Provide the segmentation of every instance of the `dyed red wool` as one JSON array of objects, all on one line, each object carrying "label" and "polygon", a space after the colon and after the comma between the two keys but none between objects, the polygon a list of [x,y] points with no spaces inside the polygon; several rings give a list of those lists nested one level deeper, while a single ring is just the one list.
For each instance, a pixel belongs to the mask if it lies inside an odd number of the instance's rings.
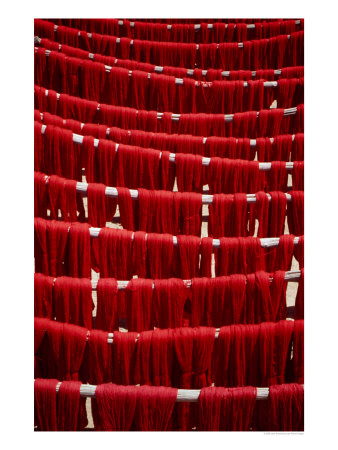
[{"label": "dyed red wool", "polygon": [[261,405],[259,405],[259,425],[258,429],[266,431],[304,431],[304,388],[299,384],[284,384],[278,385],[270,386],[268,399]]},{"label": "dyed red wool", "polygon": [[47,218],[48,196],[48,187],[46,181],[46,175],[39,172],[34,172],[34,217],[41,217],[45,219]]},{"label": "dyed red wool", "polygon": [[96,227],[105,227],[107,218],[106,215],[106,206],[105,185],[101,184],[93,183],[89,183],[87,188],[88,208],[88,222],[91,226]]},{"label": "dyed red wool", "polygon": [[273,315],[272,302],[270,291],[270,285],[269,274],[263,271],[259,271],[254,274],[247,275],[247,302],[246,319],[247,323],[258,323],[272,320]]},{"label": "dyed red wool", "polygon": [[152,380],[152,384],[158,386],[172,386],[173,367],[174,335],[174,329],[168,329],[164,330],[156,329],[152,333],[152,348],[151,355],[149,360],[153,379]]},{"label": "dyed red wool", "polygon": [[177,389],[173,388],[160,386],[158,387],[140,386],[137,392],[137,400],[135,416],[135,422],[136,430],[141,431],[167,431],[170,427],[170,423],[177,397]]},{"label": "dyed red wool", "polygon": [[138,387],[134,386],[117,386],[113,384],[102,384],[96,387],[95,397],[92,401],[92,409],[95,431],[130,431],[132,426],[136,407],[137,397],[137,391]]},{"label": "dyed red wool", "polygon": [[200,262],[200,276],[203,277],[211,277],[211,267],[213,248],[213,239],[210,237],[205,237],[201,239],[200,254],[201,255]]},{"label": "dyed red wool", "polygon": [[224,236],[247,236],[247,223],[248,219],[247,215],[248,209],[247,194],[236,194],[232,195],[220,194],[213,195],[213,201],[209,208],[208,235],[216,238]]},{"label": "dyed red wool", "polygon": [[288,222],[290,233],[300,236],[300,235],[304,234],[304,191],[290,191],[290,193],[292,200],[288,205]]},{"label": "dyed red wool", "polygon": [[50,319],[54,318],[53,317],[53,277],[46,276],[39,273],[34,273],[34,317],[42,317]]},{"label": "dyed red wool", "polygon": [[80,398],[80,392],[81,382],[73,381],[69,381],[67,382],[62,382],[59,388],[57,396],[58,404],[58,412],[57,425],[58,431],[79,431],[84,429],[88,424],[86,408],[85,404],[86,400],[84,397]]},{"label": "dyed red wool", "polygon": [[304,320],[295,320],[294,328],[293,343],[293,357],[292,364],[293,368],[292,381],[299,383],[304,383]]},{"label": "dyed red wool", "polygon": [[[175,351],[180,369],[180,375],[179,386],[183,389],[188,389],[192,387],[193,367],[193,356],[194,334],[194,330],[191,328],[185,327],[187,328],[179,328],[174,330],[174,339]],[[184,431],[188,430],[190,420],[189,416],[190,406],[188,402],[187,404],[178,405],[177,411],[179,427],[179,430]]]},{"label": "dyed red wool", "polygon": [[152,349],[152,341],[153,331],[145,331],[140,334],[137,342],[136,355],[136,360],[134,372],[134,383],[142,385],[152,385],[152,371],[150,365],[150,360]]},{"label": "dyed red wool", "polygon": [[201,192],[203,184],[202,171],[203,168],[202,163],[202,156],[198,155],[180,154],[175,154],[175,159],[178,191],[190,191]]},{"label": "dyed red wool", "polygon": [[112,345],[108,341],[108,333],[100,330],[91,330],[88,342],[88,382],[92,384],[99,384],[113,381],[112,380],[112,369],[113,371],[112,362]]},{"label": "dyed red wool", "polygon": [[55,379],[36,379],[34,383],[34,423],[39,431],[57,431],[57,398],[56,387],[59,381]]},{"label": "dyed red wool", "polygon": [[113,382],[120,384],[128,385],[132,384],[134,368],[136,348],[136,344],[137,332],[123,332],[115,331],[113,339],[113,359],[114,363],[113,370]]},{"label": "dyed red wool", "polygon": [[173,271],[174,255],[174,249],[173,236],[169,234],[155,235],[157,234],[152,234],[147,236],[147,258],[149,262],[149,273],[151,278],[155,279],[168,278],[172,275]]},{"label": "dyed red wool", "polygon": [[274,384],[281,384],[285,382],[286,367],[290,352],[290,347],[294,326],[294,322],[285,320],[275,323],[267,322],[260,324],[260,352],[262,356],[260,369],[261,377],[261,386],[270,386]]},{"label": "dyed red wool", "polygon": [[253,422],[254,416],[254,409],[256,402],[257,391],[255,387],[248,386],[240,388],[232,388],[210,387],[202,389],[199,398],[199,418],[198,431],[248,431]]},{"label": "dyed red wool", "polygon": [[34,220],[34,229],[35,233],[34,240],[36,271],[52,276],[60,276],[64,275],[65,269],[63,264],[65,256],[68,237],[68,226],[66,223],[54,221],[45,221],[44,219],[36,218]]},{"label": "dyed red wool", "polygon": [[293,170],[292,175],[292,185],[294,190],[304,190],[304,161],[295,161]]},{"label": "dyed red wool", "polygon": [[136,207],[135,202],[136,201],[131,198],[131,194],[130,190],[124,187],[117,187],[118,195],[118,200],[120,216],[121,225],[126,229],[131,230],[136,230],[135,221],[135,217],[134,208]]},{"label": "dyed red wool", "polygon": [[89,224],[72,223],[70,227],[69,232],[68,257],[67,260],[67,274],[73,277],[90,278],[91,276],[91,241],[89,229]]},{"label": "dyed red wool", "polygon": [[194,379],[192,384],[195,389],[206,387],[211,384],[210,369],[211,371],[211,362],[215,338],[216,329],[211,327],[200,327],[195,329],[194,330],[193,352],[194,372]]},{"label": "dyed red wool", "polygon": [[126,314],[128,331],[136,331],[140,332],[146,330],[152,329],[154,325],[153,288],[153,281],[148,279],[133,279],[129,281],[126,290]]},{"label": "dyed red wool", "polygon": [[304,268],[302,268],[301,271],[301,277],[299,281],[296,299],[295,306],[295,319],[304,319]]},{"label": "dyed red wool", "polygon": [[132,278],[132,242],[131,237],[132,233],[131,231],[106,228],[101,228],[98,239],[99,245],[99,258],[100,276],[104,278],[111,277],[121,280],[124,280]]},{"label": "dyed red wool", "polygon": [[88,330],[74,325],[50,321],[47,330],[51,353],[55,363],[55,372],[59,380],[79,380],[79,373],[83,358],[87,337]]},{"label": "dyed red wool", "polygon": [[155,280],[154,297],[153,301],[155,325],[160,328],[172,328],[181,327],[183,324],[183,313],[185,301],[187,297],[187,289],[181,279],[165,279],[161,280]]},{"label": "dyed red wool", "polygon": [[55,317],[57,321],[65,323],[70,323],[84,327],[88,329],[92,329],[92,311],[94,308],[94,304],[92,298],[92,290],[91,281],[88,279],[84,279],[65,277],[60,277],[56,279],[54,286],[54,303]]},{"label": "dyed red wool", "polygon": [[185,279],[189,279],[198,276],[199,270],[199,257],[200,251],[201,239],[193,236],[178,235],[177,238],[177,247],[176,249],[178,257],[176,263],[176,271],[178,277]]},{"label": "dyed red wool", "polygon": [[95,326],[97,329],[111,332],[118,329],[119,325],[118,293],[118,287],[116,279],[111,279],[99,278],[97,285],[97,306]]},{"label": "dyed red wool", "polygon": [[67,180],[63,178],[59,177],[55,175],[50,175],[48,182],[48,191],[49,201],[51,213],[51,218],[57,220],[58,218],[58,212],[60,209],[61,213],[62,219],[66,221],[77,221],[77,212],[78,208],[77,203],[76,184],[76,180]]}]

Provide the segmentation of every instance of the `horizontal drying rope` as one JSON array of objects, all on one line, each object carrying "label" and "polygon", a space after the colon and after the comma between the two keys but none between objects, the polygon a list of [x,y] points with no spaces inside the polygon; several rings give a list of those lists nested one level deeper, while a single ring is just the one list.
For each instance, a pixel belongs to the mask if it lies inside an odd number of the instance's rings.
[{"label": "horizontal drying rope", "polygon": [[[179,389],[177,391],[177,397],[176,402],[198,402],[199,395],[201,390]],[[80,397],[87,397],[94,398],[95,396],[96,385],[82,384],[80,388]],[[257,387],[257,400],[266,400],[269,396],[269,388],[265,388]],[[56,392],[58,392],[61,382],[59,382],[56,387]]]},{"label": "horizontal drying rope", "polygon": [[[262,248],[268,248],[275,247],[279,246],[279,242],[280,238],[278,237],[274,237],[270,238],[259,238],[261,243]],[[100,237],[99,236],[99,235],[101,228],[97,227],[91,227],[89,228],[90,236],[94,238]],[[220,246],[220,239],[213,239],[213,247],[215,248],[219,248]],[[177,237],[173,235],[173,244],[176,245],[178,244]],[[295,237],[294,240],[294,245],[298,245],[299,241],[299,237]],[[133,240],[133,233],[131,239]],[[115,229],[113,228],[109,228],[113,230]],[[146,235],[147,237],[147,232]],[[157,234],[159,233],[154,233]]]},{"label": "horizontal drying rope", "polygon": [[[247,29],[255,29],[257,25],[253,24],[247,24]],[[132,28],[135,26],[135,22],[126,20],[125,22],[129,23],[130,27]],[[194,27],[196,31],[200,30],[201,28],[201,24],[194,24]],[[214,27],[215,26],[211,23],[207,23],[207,28],[209,29],[213,29]],[[118,23],[119,27],[120,26],[126,25],[125,24],[123,20],[119,20]],[[170,30],[172,29],[172,24],[167,24],[167,29]],[[295,20],[295,24],[298,25],[302,22],[298,19],[299,20]],[[228,23],[224,23],[225,30],[226,29],[228,28]],[[235,23],[234,28],[237,28],[237,26]],[[177,24],[180,25],[182,24]]]},{"label": "horizontal drying rope", "polygon": [[[118,190],[116,187],[112,187],[106,186],[105,191],[105,196],[113,198],[118,198]],[[86,194],[88,189],[88,183],[81,182],[77,182],[76,187],[76,191],[82,194]],[[208,195],[202,194],[202,204],[213,204],[213,195]],[[256,203],[257,200],[255,194],[247,194],[247,203]],[[132,199],[138,199],[138,190],[129,189],[130,195]],[[288,201],[292,201],[292,196],[286,192],[285,195]],[[48,184],[49,177],[50,176],[46,175],[46,183]],[[271,196],[267,193],[269,201],[271,201]],[[172,191],[174,192],[181,193],[176,191]],[[156,192],[162,192],[161,190]]]},{"label": "horizontal drying rope", "polygon": [[[257,146],[257,140],[255,139],[250,139],[250,146],[253,147]],[[201,137],[203,145],[204,144],[205,145],[207,141],[208,137]],[[40,112],[40,116],[42,123],[44,120],[43,112]],[[106,134],[108,137],[110,133],[110,127],[107,127]],[[94,138],[94,145],[97,146],[99,140]],[[202,160],[202,164],[205,165],[204,162],[208,160],[210,158],[203,158]],[[85,123],[81,123],[81,130],[86,125]],[[295,141],[295,134],[292,134],[292,141]],[[270,139],[271,145],[274,141],[274,138],[271,137]],[[171,156],[175,154],[170,154],[169,159],[170,160],[171,160]],[[65,125],[66,121],[64,118],[63,122]],[[75,136],[81,136],[76,134],[75,134]],[[238,139],[235,140],[238,141]],[[197,136],[192,136],[195,137]],[[81,142],[76,142],[79,143]]]},{"label": "horizontal drying rope", "polygon": [[[289,108],[285,108],[284,111],[284,116],[288,116],[293,115],[297,113],[297,107],[293,107]],[[234,119],[234,114],[227,114],[225,116],[224,114],[224,119],[226,122],[230,122]],[[172,117],[171,117],[173,121],[179,121],[181,114],[174,114],[173,112]],[[157,119],[161,119],[162,118],[164,113],[158,112],[157,113]],[[59,100],[61,94],[56,92],[57,100]],[[45,94],[48,98],[48,89],[45,89]],[[98,104],[97,109],[98,111],[100,108],[100,104]],[[259,118],[259,111],[257,111],[257,118]],[[240,114],[242,113],[238,113],[236,114]],[[271,111],[273,110],[272,108]]]},{"label": "horizontal drying rope", "polygon": [[[301,271],[288,271],[286,272],[285,273],[285,281],[289,282],[290,281],[296,281],[300,279],[301,275]],[[129,280],[117,280],[118,291],[119,290],[124,290],[128,287]],[[97,288],[98,280],[92,280],[91,282],[93,291],[97,290]],[[191,280],[183,280],[184,283],[186,288],[191,288]],[[270,282],[272,282],[274,277],[270,277]],[[153,284],[153,290],[155,287],[154,282]],[[58,278],[54,278],[54,283],[55,281]]]},{"label": "horizontal drying rope", "polygon": [[[280,237],[270,237],[268,238],[259,238],[262,248],[270,248],[279,246]],[[101,228],[97,227],[89,227],[90,237],[94,238],[98,238]],[[213,248],[220,248],[220,239],[213,239]],[[173,245],[178,245],[177,237],[172,235],[173,239]],[[294,245],[298,245],[300,237],[296,236],[294,239]],[[117,231],[122,231],[124,230],[108,227],[104,228]],[[133,242],[134,233],[132,231],[131,239]],[[154,234],[161,235],[160,233],[149,233]],[[147,235],[148,233],[145,234],[145,239],[147,239]],[[70,229],[68,226],[68,233]],[[202,242],[202,237],[201,240]]]},{"label": "horizontal drying rope", "polygon": [[[107,334],[107,343],[111,345],[113,344],[114,333],[112,332],[106,332]],[[218,339],[220,331],[220,328],[215,328],[215,339]],[[91,330],[87,330],[86,340],[87,342],[90,338],[90,336]],[[135,338],[135,343],[137,343],[140,337],[140,335],[138,332],[137,335]],[[285,319],[289,321],[294,321],[294,319],[290,318]],[[123,331],[123,333],[128,333],[128,331]],[[45,328],[45,332],[47,332],[47,328]]]},{"label": "horizontal drying rope", "polygon": [[[114,333],[107,333],[108,335],[107,339],[107,343],[111,345],[113,342]],[[215,339],[218,339],[220,331],[220,328],[215,328]],[[138,333],[135,339],[136,344],[137,343],[139,338],[140,338],[140,334]],[[87,335],[86,340],[88,341],[90,338],[90,331],[89,329]],[[289,318],[285,320],[289,320],[294,321],[294,319]],[[124,333],[128,333],[128,331],[127,331]]]},{"label": "horizontal drying rope", "polygon": [[[161,66],[154,66],[154,72],[158,73],[162,73],[165,67]],[[34,36],[34,44],[41,44],[41,38],[37,36]],[[224,77],[229,77],[231,72],[232,71],[222,71],[221,74]],[[187,73],[185,74],[193,76],[194,74],[194,69],[186,69]],[[281,75],[283,69],[275,69],[274,71],[274,75]],[[88,52],[88,58],[94,60],[95,54]],[[207,76],[208,70],[201,70],[202,76]],[[251,71],[252,77],[255,77],[257,73],[256,71]],[[58,50],[62,52],[62,44],[59,44]],[[115,58],[114,63],[116,66],[119,60],[120,59],[116,58]]]},{"label": "horizontal drying rope", "polygon": [[[285,278],[284,278],[286,282],[293,281],[298,281],[301,277],[301,272],[302,271],[299,270],[295,271],[289,271],[285,272]],[[118,290],[125,290],[131,280],[116,280]],[[97,290],[98,280],[91,280],[92,291],[96,291]],[[186,288],[191,288],[191,284],[192,284],[191,280],[183,280],[183,282]],[[53,280],[53,284],[54,286],[56,279],[57,281],[57,276]],[[269,279],[272,284],[273,278],[274,277],[270,277]],[[153,283],[151,288],[155,289],[155,284]]]},{"label": "horizontal drying rope", "polygon": [[[88,38],[92,38],[92,33],[87,32],[83,31],[82,33],[83,33],[87,34]],[[243,42],[239,42],[238,44],[238,48],[244,48]],[[57,32],[58,27],[59,26],[55,24],[54,27],[54,32]],[[120,43],[120,38],[118,37],[117,36],[115,42],[118,43]],[[195,44],[196,46],[196,50],[199,50],[199,44]],[[130,40],[130,44],[132,47],[133,43],[133,39]],[[291,37],[290,33],[289,35],[288,33],[287,38],[290,39]],[[78,36],[81,36],[81,32],[79,29]],[[219,48],[219,44],[217,44],[217,48]],[[66,28],[70,28],[72,27],[68,27]],[[189,44],[193,45],[192,43]],[[266,39],[269,40],[269,38]],[[110,36],[113,37],[115,36]],[[246,41],[249,42],[251,41]]]},{"label": "horizontal drying rope", "polygon": [[[259,165],[259,170],[265,171],[269,171],[271,168],[271,162],[260,162]],[[82,145],[84,137],[85,136],[73,133],[73,141],[74,143]],[[202,165],[209,166],[211,158],[207,157],[202,157]],[[285,165],[286,170],[292,170],[294,166],[294,162],[286,162],[286,167]],[[176,159],[175,153],[170,153],[169,157],[169,161],[175,163]],[[44,134],[46,129],[49,125],[41,124],[41,133]],[[99,139],[94,138],[94,147],[98,147],[99,143]],[[115,142],[115,151],[118,151],[119,144]],[[137,198],[136,196],[132,198]],[[211,201],[205,203],[213,202]],[[113,145],[113,141],[111,141]],[[294,140],[294,134],[293,137]],[[232,160],[235,161],[237,160]]]},{"label": "horizontal drying rope", "polygon": [[[264,83],[264,87],[277,87],[278,85],[278,81],[265,81]],[[195,83],[196,86],[201,85],[204,87],[208,87],[214,82],[210,82],[200,81],[196,80]],[[184,85],[184,79],[182,78],[175,78],[175,84],[180,85]],[[105,69],[107,73],[111,73],[109,72],[114,68],[111,66],[105,65]],[[46,49],[44,54],[48,57],[53,50],[50,50]],[[248,88],[249,84],[247,81],[243,81],[243,86]],[[133,71],[129,69],[129,76],[132,76]],[[151,79],[151,73],[148,73],[148,79]],[[34,46],[35,52],[37,52],[38,48]],[[240,79],[239,82],[241,81]]]},{"label": "horizontal drying rope", "polygon": [[[118,190],[116,187],[112,187],[106,186],[105,195],[112,198],[118,198]],[[81,182],[77,182],[76,187],[76,191],[82,194],[86,194],[88,189],[88,183]],[[202,194],[202,204],[213,204],[213,195],[206,194]],[[256,203],[257,199],[255,194],[246,194],[248,203]],[[129,189],[130,195],[132,199],[138,199],[138,190],[133,189]],[[292,196],[286,192],[285,194],[287,201],[292,201]],[[271,197],[269,193],[267,193],[268,200],[271,201]],[[49,176],[46,174],[46,183],[48,183]],[[162,192],[160,189],[156,192]],[[178,191],[172,191],[174,192],[181,193]],[[230,195],[232,194],[227,194]]]},{"label": "horizontal drying rope", "polygon": [[[106,197],[118,198],[118,192],[117,188],[113,187],[108,187],[107,185],[105,193]],[[87,192],[88,187],[88,183],[77,182],[76,191],[83,194]],[[208,195],[202,194],[202,204],[213,204],[213,195]],[[247,203],[256,203],[256,198],[255,194],[247,194]],[[131,198],[138,199],[138,190],[129,189]],[[288,202],[292,200],[291,194],[285,193]],[[271,200],[271,195],[267,194],[269,201]],[[160,192],[162,191],[157,191]]]},{"label": "horizontal drying rope", "polygon": [[[284,278],[285,282],[298,282],[301,277],[301,271],[300,270],[296,271],[289,271],[285,272]],[[126,290],[128,285],[131,280],[116,280],[117,285],[117,289],[121,291]],[[191,289],[192,285],[192,280],[182,280],[186,289]],[[98,280],[91,280],[91,286],[93,292],[97,291]],[[108,333],[107,343],[112,344],[113,342],[113,333]],[[294,313],[290,312],[291,315],[287,315],[286,320],[294,320],[293,314]],[[53,277],[53,288],[56,282],[58,277]],[[216,328],[216,339],[220,330],[219,328]],[[93,309],[92,316],[95,320],[96,314]],[[273,281],[273,277],[269,277],[269,282],[272,283]],[[155,290],[155,283],[152,283],[152,289]],[[287,308],[288,310],[294,308],[293,306]],[[137,341],[139,337],[138,333],[136,340]],[[104,278],[104,280],[109,280],[109,278]],[[210,278],[216,280],[217,278]],[[86,339],[88,341],[88,335]]]}]

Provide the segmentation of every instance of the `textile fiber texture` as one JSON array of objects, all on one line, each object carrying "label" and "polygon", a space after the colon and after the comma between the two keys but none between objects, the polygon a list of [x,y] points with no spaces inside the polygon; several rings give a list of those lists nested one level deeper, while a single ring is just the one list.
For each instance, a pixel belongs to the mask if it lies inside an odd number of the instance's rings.
[{"label": "textile fiber texture", "polygon": [[40,18],[34,20],[34,431],[232,431],[299,432],[304,430],[304,319],[306,310],[304,276],[304,20],[287,18],[224,19]]}]

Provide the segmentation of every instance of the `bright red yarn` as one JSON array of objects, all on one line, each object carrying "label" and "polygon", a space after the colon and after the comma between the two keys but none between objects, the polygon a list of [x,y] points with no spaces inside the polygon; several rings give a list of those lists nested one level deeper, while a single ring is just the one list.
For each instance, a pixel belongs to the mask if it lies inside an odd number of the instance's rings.
[{"label": "bright red yarn", "polygon": [[57,431],[57,400],[56,387],[59,381],[55,379],[36,379],[34,383],[34,423],[39,431]]},{"label": "bright red yarn", "polygon": [[[226,23],[207,18],[197,31],[192,20],[141,22],[119,24],[117,19],[55,19],[55,23],[36,19],[35,32],[43,39],[35,53],[34,122],[34,224],[35,242],[34,319],[35,423],[37,430],[74,431],[87,427],[85,400],[80,394],[81,382],[96,384],[96,397],[91,401],[95,430],[128,431],[198,430],[205,431],[300,431],[304,430],[304,263],[304,41],[303,22],[257,19],[252,30],[241,20]],[[290,270],[295,256],[301,272],[295,307],[295,321],[287,320],[285,271]],[[202,192],[206,184],[214,198],[209,206],[208,237],[201,238],[202,218]],[[198,404],[176,404],[178,388],[202,388]],[[91,270],[98,272],[96,318],[93,313]],[[270,386],[269,399],[264,402],[256,402],[257,389],[251,386]],[[123,230],[107,228],[118,207]],[[279,237],[279,246],[264,247],[260,238]],[[84,176],[87,183],[87,202],[78,191]],[[117,187],[118,198],[106,197],[106,186]],[[127,290],[118,290],[117,280],[129,280]],[[271,162],[271,170],[259,170],[259,162]],[[99,227],[98,239],[89,233],[89,227]],[[277,88],[263,86],[265,80],[277,81]],[[284,109],[295,105],[297,114],[285,114]],[[73,133],[83,135],[82,144],[76,143]],[[130,189],[138,189],[138,200],[132,199]],[[203,155],[211,157],[208,167],[202,164]],[[246,194],[255,194],[256,202],[249,202]],[[293,161],[293,170],[286,170],[286,161]],[[288,175],[292,176],[292,191],[288,191]],[[182,280],[191,278],[191,289]],[[213,244],[212,238],[219,238],[220,246]],[[286,216],[289,234],[284,234]],[[175,77],[183,78],[184,84],[177,83]],[[163,66],[160,76],[156,65]],[[270,108],[275,99],[278,108]],[[180,113],[179,121],[172,113]]]},{"label": "bright red yarn", "polygon": [[260,410],[259,429],[261,430],[274,431],[304,431],[304,387],[298,384],[284,384],[280,385],[270,386],[268,399],[264,403],[264,405],[260,405]]},{"label": "bright red yarn", "polygon": [[42,317],[50,319],[54,318],[53,317],[53,281],[53,277],[49,277],[39,273],[34,273],[34,317]]},{"label": "bright red yarn", "polygon": [[84,429],[88,423],[85,405],[85,398],[80,398],[80,389],[81,383],[75,381],[61,382],[57,393],[56,389],[59,380],[51,379],[35,379],[34,384],[34,421],[38,431],[79,431]]},{"label": "bright red yarn", "polygon": [[129,431],[133,430],[142,431],[165,431],[168,429],[175,404],[177,396],[177,389],[164,387],[132,386],[121,386],[110,384],[97,386],[95,394],[95,399],[92,400],[92,406],[95,430],[100,431]]},{"label": "bright red yarn", "polygon": [[187,296],[187,290],[182,279],[164,279],[162,280],[155,280],[154,285],[154,313],[155,325],[160,328],[172,328],[181,327],[183,324],[183,314],[184,306]]},{"label": "bright red yarn", "polygon": [[67,277],[60,277],[55,280],[53,291],[55,316],[56,320],[65,323],[70,323],[90,329],[92,328],[92,311],[94,308],[94,304],[92,298],[92,287],[89,279],[83,279]]},{"label": "bright red yarn", "polygon": [[199,402],[198,406],[199,412],[198,431],[248,431],[253,422],[253,418],[256,401],[257,390],[255,387],[247,386],[245,387],[228,389],[230,388],[213,387],[203,388],[199,396]]},{"label": "bright red yarn", "polygon": [[116,279],[111,279],[99,278],[97,285],[97,305],[95,327],[100,330],[110,331],[111,332],[118,329],[119,325],[119,316],[118,293],[118,287]]},{"label": "bright red yarn", "polygon": [[60,384],[57,396],[58,412],[58,431],[79,431],[84,429],[88,424],[86,408],[85,404],[86,400],[84,397],[80,397],[80,390],[81,382],[73,381],[68,381]]},{"label": "bright red yarn", "polygon": [[126,315],[128,331],[142,331],[151,329],[154,325],[154,321],[153,314],[154,316],[153,297],[153,281],[145,279],[133,279],[129,281],[126,290]]},{"label": "bright red yarn", "polygon": [[116,386],[112,384],[104,384],[97,386],[94,399],[92,399],[92,409],[95,431],[130,431],[133,422],[137,398],[137,387],[131,386]]},{"label": "bright red yarn", "polygon": [[304,319],[304,268],[302,268],[301,271],[301,277],[299,281],[295,305],[295,314],[294,318],[297,319]]},{"label": "bright red yarn", "polygon": [[100,330],[91,330],[88,342],[88,382],[92,384],[99,384],[111,381],[113,374],[112,345],[108,343],[108,333]]}]

